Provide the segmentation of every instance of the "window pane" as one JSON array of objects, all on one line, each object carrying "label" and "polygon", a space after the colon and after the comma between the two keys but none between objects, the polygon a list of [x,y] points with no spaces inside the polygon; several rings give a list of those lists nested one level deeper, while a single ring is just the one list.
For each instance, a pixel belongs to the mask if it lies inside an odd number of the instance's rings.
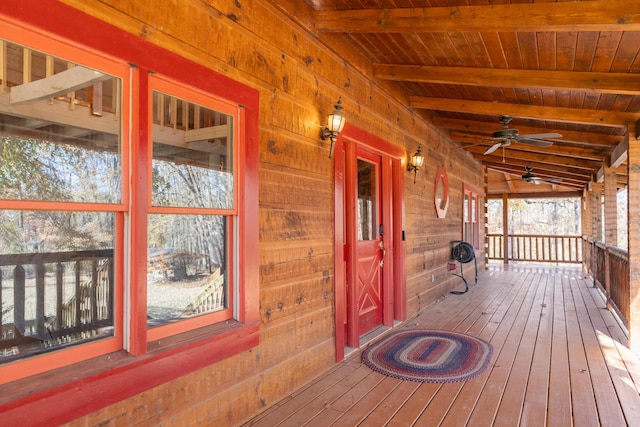
[{"label": "window pane", "polygon": [[11,211],[0,211],[0,304],[2,308],[0,328],[0,363],[32,354],[36,354],[77,343],[113,335],[113,282],[114,214],[93,212]]},{"label": "window pane", "polygon": [[[63,201],[105,203],[121,203],[120,116],[120,81],[112,76],[7,42],[6,47],[8,64],[6,84],[10,89],[0,95],[4,100],[0,105],[0,198],[18,200]],[[45,96],[41,95],[42,88],[50,89]],[[22,59],[30,56],[28,62]]]},{"label": "window pane", "polygon": [[477,196],[474,195],[471,200],[471,221],[473,222],[477,222]]},{"label": "window pane", "polygon": [[464,223],[469,222],[469,194],[464,194],[463,209],[463,221],[466,222]]},{"label": "window pane", "polygon": [[218,311],[228,307],[227,259],[227,218],[222,216],[176,215],[150,215],[148,229],[149,236],[148,251],[147,294],[149,326],[157,326],[170,321],[188,318],[198,315]]},{"label": "window pane", "polygon": [[233,209],[234,205],[233,182],[234,178],[233,163],[233,121],[231,116],[213,110],[184,100],[157,92],[153,94],[153,142],[152,201],[153,206],[171,206],[180,207]]},{"label": "window pane", "polygon": [[357,208],[358,240],[374,240],[378,238],[377,221],[377,182],[376,165],[359,159],[358,162],[358,199]]}]

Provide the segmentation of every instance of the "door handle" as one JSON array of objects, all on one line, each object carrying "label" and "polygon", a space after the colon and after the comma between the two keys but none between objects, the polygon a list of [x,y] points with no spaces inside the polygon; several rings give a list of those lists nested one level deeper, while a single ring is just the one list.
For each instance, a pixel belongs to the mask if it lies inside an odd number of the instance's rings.
[{"label": "door handle", "polygon": [[384,247],[384,241],[382,240],[379,241],[379,246],[382,253],[381,259],[380,262],[380,266],[381,268],[384,267],[384,260],[386,253],[386,251]]}]

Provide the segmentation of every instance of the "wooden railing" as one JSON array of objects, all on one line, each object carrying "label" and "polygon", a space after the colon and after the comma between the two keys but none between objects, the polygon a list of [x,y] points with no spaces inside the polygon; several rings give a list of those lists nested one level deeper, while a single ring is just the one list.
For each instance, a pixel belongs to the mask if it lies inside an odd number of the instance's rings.
[{"label": "wooden railing", "polygon": [[628,263],[628,252],[622,249],[612,246],[608,246],[591,238],[585,237],[583,240],[585,259],[584,263],[585,267],[594,280],[594,284],[600,288],[604,293],[607,299],[608,304],[618,315],[627,328],[629,326],[630,304],[629,268]]},{"label": "wooden railing", "polygon": [[0,315],[0,349],[8,349],[28,343],[32,346],[46,347],[63,344],[98,335],[101,328],[113,327],[113,249],[103,250],[48,253],[18,254],[0,255],[0,288],[9,288],[8,292],[0,293],[0,305],[5,316],[9,315],[12,319],[4,322]]},{"label": "wooden railing", "polygon": [[207,284],[205,288],[200,294],[188,307],[183,310],[182,317],[190,317],[195,315],[207,313],[218,310],[223,309],[225,302],[224,288],[225,276],[221,274],[221,271],[218,267],[207,280]]},{"label": "wooden railing", "polygon": [[488,234],[487,258],[491,260],[502,260],[506,263],[513,261],[514,262],[557,263],[557,264],[572,263],[581,263],[583,250],[581,240],[582,236],[562,236],[540,235],[511,234],[507,236],[507,252],[505,255],[504,242],[504,236],[501,234]]}]

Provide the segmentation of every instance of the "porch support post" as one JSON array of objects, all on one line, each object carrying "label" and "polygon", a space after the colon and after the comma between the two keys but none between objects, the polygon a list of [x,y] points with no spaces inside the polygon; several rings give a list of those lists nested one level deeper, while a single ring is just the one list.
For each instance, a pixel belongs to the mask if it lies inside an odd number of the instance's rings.
[{"label": "porch support post", "polygon": [[602,204],[601,206],[602,189],[603,185],[599,183],[593,182],[592,185],[590,197],[591,225],[590,235],[597,241],[603,241],[602,232]]},{"label": "porch support post", "polygon": [[[607,165],[603,165],[604,177],[604,243],[608,246],[612,246],[617,247],[617,179],[615,170]],[[607,297],[607,304],[611,309],[611,305],[609,302],[611,298],[611,286],[610,271],[611,267],[609,258],[610,254],[609,250],[605,250],[605,281],[604,285]]]},{"label": "porch support post", "polygon": [[618,247],[617,236],[617,183],[616,170],[607,166],[604,166],[604,208],[605,212],[604,223],[604,240],[605,244]]},{"label": "porch support post", "polygon": [[508,194],[504,192],[502,197],[503,203],[503,210],[502,208],[503,216],[503,261],[505,265],[509,263],[509,226],[508,203]]},{"label": "porch support post", "polygon": [[584,236],[591,237],[591,228],[592,230],[591,221],[591,206],[590,202],[591,194],[590,184],[589,187],[583,190],[582,205],[582,210],[583,214],[582,221],[582,235]]},{"label": "porch support post", "polygon": [[629,181],[628,186],[628,256],[630,297],[629,324],[629,346],[638,354],[640,354],[640,138],[638,138],[636,131],[636,123],[632,123],[629,127],[628,170]]},{"label": "porch support post", "polygon": [[581,223],[582,227],[581,230],[583,249],[583,270],[586,274],[590,274],[591,270],[591,245],[587,238],[590,237],[591,223],[590,194],[589,188],[584,187],[581,202]]}]

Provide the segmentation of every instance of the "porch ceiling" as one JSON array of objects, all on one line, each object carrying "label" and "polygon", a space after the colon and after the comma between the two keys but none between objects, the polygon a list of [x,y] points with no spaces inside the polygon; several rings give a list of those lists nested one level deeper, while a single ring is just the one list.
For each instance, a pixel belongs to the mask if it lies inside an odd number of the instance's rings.
[{"label": "porch ceiling", "polygon": [[[311,8],[315,28],[335,44],[344,43],[358,50],[371,64],[376,78],[399,86],[404,96],[399,101],[419,111],[488,168],[488,194],[581,191],[604,165],[617,168],[619,188],[627,183],[626,153],[629,137],[635,139],[640,111],[640,13],[636,0],[618,0],[553,2],[538,0],[522,3],[517,0],[305,0]],[[513,116],[509,128],[517,128],[520,134],[560,133],[562,137],[552,139],[553,145],[545,148],[515,142],[490,154],[484,154],[495,142],[491,134],[501,129],[500,115]],[[537,185],[521,180],[527,166],[543,181]]]}]

